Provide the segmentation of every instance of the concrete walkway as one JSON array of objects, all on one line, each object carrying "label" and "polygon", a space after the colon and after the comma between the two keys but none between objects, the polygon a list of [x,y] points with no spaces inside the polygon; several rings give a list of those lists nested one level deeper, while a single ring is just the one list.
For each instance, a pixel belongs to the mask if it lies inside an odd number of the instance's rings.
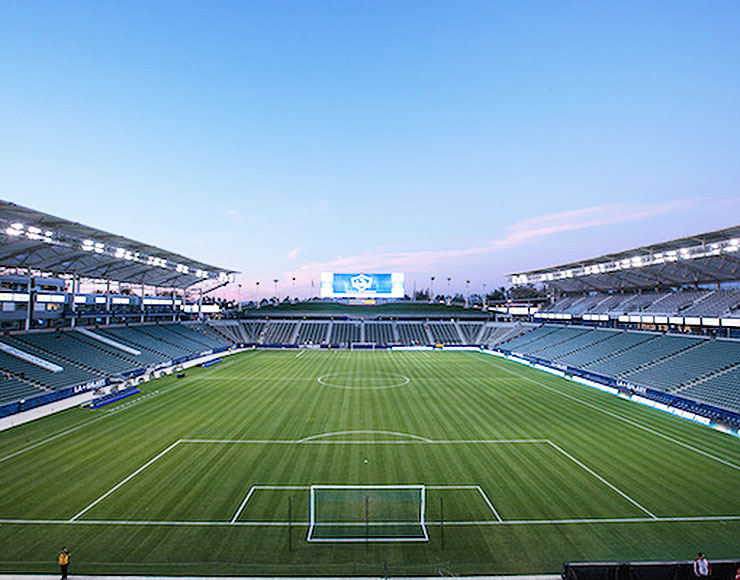
[{"label": "concrete walkway", "polygon": [[[357,577],[322,576],[314,579],[304,576],[293,578],[282,576],[277,577],[259,576],[126,576],[79,576],[75,574],[69,574],[69,580],[378,580],[379,576]],[[467,580],[560,580],[560,574],[545,574],[541,575],[517,576],[456,576]],[[0,580],[59,580],[59,574],[0,574]],[[439,576],[424,577],[420,576],[406,576],[405,578],[417,580],[439,580]],[[399,575],[392,578],[404,578]]]}]

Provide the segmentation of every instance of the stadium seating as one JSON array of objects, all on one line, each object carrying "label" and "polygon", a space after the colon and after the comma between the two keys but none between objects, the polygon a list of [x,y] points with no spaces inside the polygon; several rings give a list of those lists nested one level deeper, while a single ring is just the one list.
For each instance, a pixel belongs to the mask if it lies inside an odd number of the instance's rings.
[{"label": "stadium seating", "polygon": [[538,327],[536,325],[528,323],[493,323],[485,326],[478,343],[485,345],[490,348],[497,346],[508,341],[512,341],[516,338],[518,338]]},{"label": "stadium seating", "polygon": [[251,343],[256,343],[260,342],[267,323],[263,321],[242,321],[240,324],[244,342]]},{"label": "stadium seating", "polygon": [[398,322],[396,326],[401,343],[411,345],[418,344],[425,345],[431,342],[430,338],[423,323],[415,322]]},{"label": "stadium seating", "polygon": [[374,343],[380,345],[391,345],[397,342],[394,335],[393,325],[389,322],[367,322],[364,324],[365,330],[365,342]]},{"label": "stadium seating", "polygon": [[738,412],[740,412],[740,367],[736,366],[728,370],[721,372],[685,388],[678,393],[680,396],[707,403]]},{"label": "stadium seating", "polygon": [[665,336],[655,334],[652,339],[638,342],[633,346],[614,355],[584,366],[588,370],[608,376],[619,377],[642,366],[673,355],[683,350],[699,344],[703,339],[691,337],[669,335]]},{"label": "stadium seating", "polygon": [[159,345],[157,341],[147,336],[137,332],[131,327],[107,327],[93,330],[95,333],[121,343],[140,352],[136,359],[141,360],[143,366],[165,362],[171,358],[157,349]]},{"label": "stadium seating", "polygon": [[624,314],[645,314],[710,317],[721,317],[731,315],[740,315],[740,289],[723,289],[721,290],[682,290],[674,292],[649,292],[630,294],[597,294],[585,296],[579,295],[561,297],[541,311],[549,313],[563,313],[581,317],[584,313],[605,314],[613,316]]},{"label": "stadium seating", "polygon": [[169,325],[166,327],[171,330],[190,337],[194,340],[202,344],[207,348],[215,349],[228,347],[235,342],[241,341],[234,341],[226,337],[205,323],[185,323]]},{"label": "stadium seating", "polygon": [[207,328],[216,333],[231,344],[236,343],[256,342],[248,339],[241,322],[236,320],[225,320],[220,322],[217,325],[210,322],[206,323]]},{"label": "stadium seating", "polygon": [[265,328],[262,343],[270,345],[285,344],[294,344],[292,338],[296,329],[298,322],[292,321],[269,321]]},{"label": "stadium seating", "polygon": [[685,316],[696,316],[719,317],[723,316],[729,313],[740,304],[740,290],[736,289],[709,292],[703,299],[698,301],[681,311],[681,314]]},{"label": "stadium seating", "polygon": [[678,313],[683,309],[691,305],[709,295],[709,292],[703,291],[681,291],[668,294],[653,302],[642,310],[646,313],[664,314],[668,315]]},{"label": "stadium seating", "polygon": [[458,344],[462,344],[463,340],[461,335],[458,331],[457,326],[451,322],[428,322],[428,328],[432,336],[433,342],[436,344],[448,344],[453,345]]},{"label": "stadium seating", "polygon": [[479,341],[479,337],[484,326],[484,322],[461,322],[457,324],[462,334],[466,344],[478,344],[483,342]]},{"label": "stadium seating", "polygon": [[10,375],[5,371],[0,374],[0,403],[6,403],[32,397],[47,392],[40,387],[31,384],[21,379],[16,378]]},{"label": "stadium seating", "polygon": [[720,340],[700,340],[690,348],[682,350],[674,355],[635,371],[622,375],[631,382],[670,392],[685,384],[740,363],[740,343],[734,341]]},{"label": "stadium seating", "polygon": [[329,342],[336,345],[343,344],[349,344],[358,342],[362,342],[361,331],[361,326],[359,323],[351,322],[334,322],[332,326],[330,339]]},{"label": "stadium seating", "polygon": [[326,339],[329,328],[329,322],[322,322],[304,321],[300,323],[296,340],[296,344],[326,344],[327,340]]},{"label": "stadium seating", "polygon": [[526,334],[507,341],[500,345],[503,348],[515,352],[524,352],[523,349],[531,344],[536,345],[540,341],[546,338],[547,335],[557,331],[560,327],[549,325],[543,325]]},{"label": "stadium seating", "polygon": [[[85,369],[101,371],[106,374],[115,374],[136,368],[138,365],[124,357],[118,357],[103,349],[94,348],[79,339],[81,335],[75,332],[68,332],[50,333],[46,332],[22,335],[14,337],[19,343],[24,342],[38,349],[39,356],[48,360],[58,358]],[[66,367],[65,363],[58,363]],[[24,346],[18,346],[23,350]]]},{"label": "stadium seating", "polygon": [[530,346],[525,349],[525,352],[547,359],[552,359],[558,355],[567,353],[589,344],[594,331],[588,328],[570,327],[563,327],[556,332],[551,334],[543,341],[536,345],[536,349]]},{"label": "stadium seating", "polygon": [[577,367],[586,367],[595,362],[617,354],[640,343],[655,337],[654,335],[636,332],[608,331],[594,331],[599,333],[595,337],[605,336],[604,340],[596,340],[590,344],[572,352],[555,357],[556,362],[567,365]]}]

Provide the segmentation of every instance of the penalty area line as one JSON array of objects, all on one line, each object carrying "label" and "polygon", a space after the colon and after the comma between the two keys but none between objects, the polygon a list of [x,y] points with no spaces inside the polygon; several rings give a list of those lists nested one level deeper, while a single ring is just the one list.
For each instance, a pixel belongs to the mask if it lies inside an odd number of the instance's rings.
[{"label": "penalty area line", "polygon": [[74,522],[97,504],[113,493],[144,470],[166,454],[177,446],[180,443],[179,439],[157,455],[125,478],[109,490],[89,504],[84,508],[68,520],[68,524]]}]

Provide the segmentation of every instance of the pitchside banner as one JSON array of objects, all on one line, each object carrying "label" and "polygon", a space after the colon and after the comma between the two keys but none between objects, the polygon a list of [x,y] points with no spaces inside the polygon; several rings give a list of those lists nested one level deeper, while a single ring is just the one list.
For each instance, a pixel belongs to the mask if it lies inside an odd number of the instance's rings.
[{"label": "pitchside banner", "polygon": [[372,274],[362,273],[326,273],[321,274],[321,297],[334,298],[404,298],[404,273],[376,273]]}]

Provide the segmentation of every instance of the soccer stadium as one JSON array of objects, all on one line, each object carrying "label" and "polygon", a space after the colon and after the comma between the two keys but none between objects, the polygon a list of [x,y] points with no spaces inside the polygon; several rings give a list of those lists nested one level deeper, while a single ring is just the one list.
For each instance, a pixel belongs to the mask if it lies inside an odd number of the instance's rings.
[{"label": "soccer stadium", "polygon": [[4,0],[0,10],[0,580],[325,580],[462,577],[471,580],[740,580],[740,2],[497,0],[279,0]]},{"label": "soccer stadium", "polygon": [[[332,298],[239,308],[207,300],[209,291],[231,284],[236,272],[4,201],[0,208],[3,273],[0,406],[2,573],[48,573],[51,564],[40,556],[68,543],[74,548],[76,571],[87,574],[286,576],[409,576],[558,573],[566,562],[670,562],[700,543],[718,560],[735,556],[740,525],[740,311],[739,226],[541,270],[512,274],[514,285],[544,284],[547,300],[457,307],[441,296],[419,301],[381,297],[403,285],[403,275],[362,274],[323,276]],[[96,280],[101,291],[85,293],[83,280]]]}]

